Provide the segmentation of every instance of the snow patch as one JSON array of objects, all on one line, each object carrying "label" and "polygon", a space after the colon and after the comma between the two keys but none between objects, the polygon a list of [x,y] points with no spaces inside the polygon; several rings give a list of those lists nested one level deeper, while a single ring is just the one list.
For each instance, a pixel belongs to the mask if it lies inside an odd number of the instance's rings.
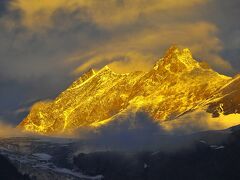
[{"label": "snow patch", "polygon": [[52,156],[48,154],[44,153],[33,153],[35,154],[31,154],[36,157],[40,160],[43,160],[48,161],[53,158],[52,157]]}]

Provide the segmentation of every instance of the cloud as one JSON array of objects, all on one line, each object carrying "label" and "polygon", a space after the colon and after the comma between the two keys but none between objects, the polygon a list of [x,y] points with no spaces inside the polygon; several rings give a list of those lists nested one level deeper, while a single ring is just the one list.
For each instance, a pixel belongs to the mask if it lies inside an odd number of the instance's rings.
[{"label": "cloud", "polygon": [[138,52],[130,52],[127,51],[123,52],[104,52],[100,55],[95,56],[90,58],[91,59],[74,70],[73,74],[78,74],[85,71],[90,68],[97,67],[102,64],[108,64],[108,65],[114,72],[121,73],[126,73],[134,71],[145,71],[149,70],[152,66],[152,61],[154,58],[151,54],[145,55]]},{"label": "cloud", "polygon": [[154,58],[153,56],[149,54],[147,55],[136,52],[127,52],[124,56],[123,54],[119,55],[119,60],[116,60],[110,63],[109,66],[114,72],[125,73],[136,71],[147,71],[152,68],[152,63],[151,63]]},{"label": "cloud", "polygon": [[17,129],[10,124],[8,124],[1,122],[1,119],[0,121],[0,136],[1,138],[5,137],[9,138],[7,137],[20,137],[28,135],[23,133],[18,129]]},{"label": "cloud", "polygon": [[[80,148],[81,152],[86,151],[115,150],[139,150],[137,151],[146,150],[159,150],[159,149],[163,151],[174,150],[188,146],[192,144],[194,140],[192,138],[187,140],[182,136],[177,136],[167,135],[166,133],[159,124],[153,121],[146,113],[142,112],[137,112],[135,115],[131,113],[118,117],[111,122],[97,129],[85,128],[81,128],[78,132],[75,137],[80,138],[82,143],[80,144]],[[184,138],[186,142],[181,142]]]},{"label": "cloud", "polygon": [[[180,150],[178,149],[193,147],[194,143],[204,139],[208,142],[209,138],[213,141],[219,142],[228,136],[227,132],[224,137],[214,138],[211,133],[211,130],[222,130],[239,124],[239,119],[240,115],[234,114],[218,117],[220,118],[212,118],[210,114],[203,111],[193,111],[174,120],[159,123],[155,121],[144,112],[136,112],[136,114],[129,112],[127,112],[116,117],[109,123],[97,128],[88,128],[84,127],[79,129],[74,137],[81,139],[80,151],[88,151],[117,150],[150,150],[171,151]],[[200,133],[206,131],[208,132],[208,138],[205,137],[206,133]],[[214,131],[215,137],[218,132]]]},{"label": "cloud", "polygon": [[[217,37],[218,29],[214,24],[202,21],[204,22],[188,23],[179,23],[159,25],[159,26],[152,28],[146,28],[136,32],[131,33],[121,36],[121,38],[115,38],[96,48],[94,48],[94,53],[87,56],[88,60],[79,67],[77,68],[75,72],[81,72],[93,67],[103,64],[109,64],[117,72],[130,72],[134,70],[149,70],[157,60],[163,56],[163,51],[174,44],[184,47],[189,47],[192,51],[196,59],[208,62],[214,69],[224,73],[233,71],[231,64],[219,55],[223,48],[223,46],[219,38]],[[77,61],[82,61],[82,54],[78,56],[76,55],[70,60]]]},{"label": "cloud", "polygon": [[167,11],[184,10],[199,5],[205,4],[208,0],[197,0],[181,1],[177,2],[173,0],[130,0],[132,1],[124,0],[107,0],[103,2],[96,0],[87,0],[89,1],[81,0],[50,0],[52,1],[44,0],[39,1],[37,0],[26,1],[24,0],[14,0],[11,4],[11,9],[20,11],[23,17],[22,24],[28,28],[36,30],[39,30],[39,28],[49,28],[54,25],[54,18],[59,10],[67,11],[65,12],[70,13],[76,13],[77,20],[82,21],[89,20],[103,28],[109,28],[116,27],[120,25],[132,23],[140,18],[153,14],[160,11],[163,12]]},{"label": "cloud", "polygon": [[[59,72],[65,75],[70,71],[80,74],[92,67],[98,68],[110,63],[112,68],[118,72],[126,72],[132,70],[148,70],[158,58],[162,57],[163,51],[173,44],[191,48],[195,56],[206,61],[217,70],[224,72],[233,71],[230,63],[220,56],[223,47],[218,36],[218,29],[213,23],[202,20],[201,12],[201,8],[205,7],[209,2],[208,0],[194,0],[177,2],[172,0],[165,0],[161,1],[155,0],[135,0],[131,1],[121,0],[109,0],[102,2],[95,0],[84,1],[74,0],[70,1],[64,0],[41,1],[35,0],[28,1],[20,0],[14,0],[9,3],[9,14],[16,11],[20,13],[19,18],[14,19],[3,17],[2,21],[5,27],[13,28],[11,32],[5,33],[0,33],[3,39],[5,38],[11,53],[4,52],[6,59],[3,65],[3,74],[9,77],[26,79],[27,75],[36,76],[59,76]],[[9,73],[13,68],[15,73]],[[6,45],[2,45],[5,50],[7,49]],[[40,31],[45,33],[36,33]]]},{"label": "cloud", "polygon": [[193,133],[202,131],[215,130],[221,130],[229,128],[240,124],[240,115],[238,114],[232,114],[226,115],[222,114],[218,117],[212,117],[212,114],[207,112],[203,110],[198,110],[191,112],[184,115],[174,120],[170,121],[164,122],[161,124],[163,129],[167,132],[172,133]]}]

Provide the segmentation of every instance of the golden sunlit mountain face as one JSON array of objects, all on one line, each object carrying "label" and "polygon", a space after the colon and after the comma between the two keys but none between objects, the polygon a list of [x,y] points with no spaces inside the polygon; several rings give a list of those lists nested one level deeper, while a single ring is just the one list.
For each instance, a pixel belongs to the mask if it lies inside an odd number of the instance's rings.
[{"label": "golden sunlit mountain face", "polygon": [[74,82],[71,86],[59,95],[55,100],[46,102],[38,102],[32,108],[28,116],[23,120],[19,126],[25,131],[36,132],[42,134],[49,134],[70,133],[79,128],[84,127],[99,127],[104,126],[113,121],[117,121],[118,117],[130,112],[135,113],[141,111],[146,112],[152,119],[168,130],[177,126],[167,122],[172,122],[183,115],[196,109],[203,108],[209,103],[209,99],[213,97],[217,91],[232,80],[232,78],[219,74],[198,61],[194,60],[189,49],[180,49],[176,47],[171,47],[166,53],[163,58],[157,61],[152,69],[148,72],[144,72],[138,71],[125,74],[120,74],[113,72],[107,65],[98,71],[91,69]]}]

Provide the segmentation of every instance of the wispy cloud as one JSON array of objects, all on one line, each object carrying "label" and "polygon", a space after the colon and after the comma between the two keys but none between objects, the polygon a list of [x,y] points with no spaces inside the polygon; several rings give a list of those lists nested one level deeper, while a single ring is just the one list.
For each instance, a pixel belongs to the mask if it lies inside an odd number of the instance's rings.
[{"label": "wispy cloud", "polygon": [[[135,115],[130,113],[118,117],[108,124],[102,126],[97,129],[87,128],[80,128],[75,137],[80,139],[85,143],[81,143],[81,151],[111,150],[150,150],[157,149],[161,151],[173,151],[185,148],[193,147],[192,145],[203,138],[204,140],[204,133],[202,137],[201,131],[209,131],[209,137],[211,137],[210,130],[222,130],[238,124],[239,120],[235,119],[240,116],[238,115],[222,116],[218,118],[212,118],[211,115],[203,111],[198,111],[183,116],[173,121],[166,121],[159,124],[152,119],[144,112],[137,112]],[[228,133],[223,137],[219,137],[219,140],[228,137]],[[226,120],[231,118],[231,122]]]},{"label": "wispy cloud", "polygon": [[[149,70],[157,59],[161,58],[165,49],[174,44],[184,47],[189,47],[192,51],[196,59],[206,61],[215,69],[222,72],[229,72],[233,70],[231,64],[219,55],[223,48],[221,41],[217,36],[218,28],[211,23],[206,22],[189,23],[184,23],[164,24],[152,27],[147,27],[139,31],[126,34],[108,41],[103,45],[98,47],[93,50],[90,49],[88,53],[88,61],[84,62],[81,54],[69,59],[81,62],[83,60],[83,64],[78,67],[75,72],[81,72],[91,67],[97,66],[100,64],[106,64],[110,63],[110,65],[116,72],[129,72],[135,70]],[[91,50],[96,52],[94,54],[90,54]]]},{"label": "wispy cloud", "polygon": [[[22,0],[14,0],[9,3],[9,14],[16,13],[18,18],[7,15],[0,19],[6,31],[4,36],[13,40],[7,43],[10,48],[10,52],[4,54],[7,60],[4,74],[8,72],[17,64],[16,75],[18,79],[22,74],[28,75],[53,75],[54,69],[65,74],[70,71],[81,73],[91,67],[98,68],[109,63],[118,72],[133,70],[133,64],[138,64],[134,70],[145,70],[150,68],[156,60],[162,56],[163,51],[171,45],[175,44],[186,47],[189,47],[197,58],[206,61],[214,68],[223,72],[233,71],[231,64],[220,56],[223,47],[222,43],[218,36],[218,28],[213,23],[206,20],[201,14],[201,10],[207,6],[210,0],[194,0],[177,2],[172,0],[165,0],[161,1],[155,0],[135,0],[131,1],[123,0],[109,0],[102,2],[95,0],[84,1],[74,0],[70,1],[64,0],[41,1],[35,0],[28,1]],[[73,63],[69,63],[68,59],[77,60]]]},{"label": "wispy cloud", "polygon": [[173,0],[134,0],[130,1],[126,0],[108,0],[104,1],[92,0],[84,1],[86,0],[50,0],[52,1],[44,0],[40,1],[36,0],[27,1],[23,0],[16,0],[11,2],[11,8],[14,10],[19,10],[22,14],[23,17],[21,22],[25,26],[32,29],[39,30],[39,28],[49,28],[54,25],[54,19],[58,14],[59,10],[69,14],[74,13],[76,14],[76,18],[80,21],[90,21],[94,23],[103,28],[111,28],[116,27],[120,25],[133,23],[139,19],[157,13],[172,11],[182,11],[185,15],[185,10],[191,11],[192,10],[187,8],[194,8],[194,6],[202,5],[209,0],[195,0],[181,1],[177,2]]},{"label": "wispy cloud", "polygon": [[21,130],[14,127],[10,124],[2,123],[0,119],[0,138],[7,137],[7,138],[10,137],[18,137],[27,136],[27,134],[25,134],[22,132],[21,131]]}]

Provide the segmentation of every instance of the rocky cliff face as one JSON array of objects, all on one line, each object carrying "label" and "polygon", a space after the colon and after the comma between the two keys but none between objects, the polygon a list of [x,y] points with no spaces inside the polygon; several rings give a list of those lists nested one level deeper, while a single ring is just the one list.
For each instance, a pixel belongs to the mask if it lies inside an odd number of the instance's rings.
[{"label": "rocky cliff face", "polygon": [[[186,113],[194,110],[204,105],[208,104],[210,99],[216,96],[216,93],[228,90],[221,90],[223,86],[229,84],[233,78],[219,74],[211,69],[193,59],[192,55],[189,49],[185,49],[181,50],[175,47],[171,47],[166,53],[164,57],[155,63],[153,69],[148,72],[133,72],[126,74],[118,74],[114,72],[106,66],[97,72],[90,70],[77,80],[67,89],[63,92],[53,101],[41,102],[36,103],[32,108],[28,116],[23,120],[19,126],[28,131],[44,134],[62,133],[71,132],[79,127],[88,126],[92,126],[97,127],[106,124],[110,121],[114,121],[119,114],[126,112],[130,112],[134,113],[139,111],[143,111],[149,114],[152,119],[160,123],[173,120]],[[214,104],[208,109],[212,114],[219,104]]]}]

